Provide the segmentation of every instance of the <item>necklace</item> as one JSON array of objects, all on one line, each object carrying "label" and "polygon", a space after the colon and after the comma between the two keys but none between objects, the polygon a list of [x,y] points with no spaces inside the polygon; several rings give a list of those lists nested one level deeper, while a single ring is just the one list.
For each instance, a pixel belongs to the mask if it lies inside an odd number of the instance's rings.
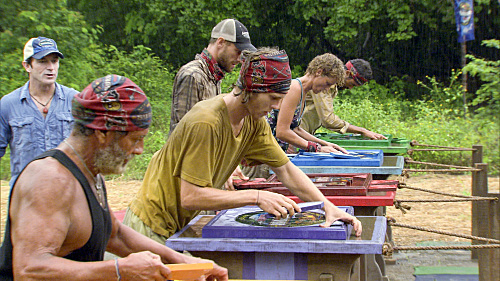
[{"label": "necklace", "polygon": [[30,93],[31,98],[35,101],[42,106],[43,106],[43,113],[46,114],[48,113],[48,109],[47,106],[51,101],[53,98],[55,93],[51,96],[49,100],[44,104],[39,101]]},{"label": "necklace", "polygon": [[[104,192],[103,188],[104,184],[104,180],[101,174],[98,173],[95,177],[94,179],[96,192],[97,194],[97,200],[104,209],[105,205],[103,200],[104,196]],[[66,139],[62,141],[72,149],[72,150],[83,164],[86,170],[91,176],[93,175],[81,156],[80,155],[73,147],[70,143],[66,141]]]}]

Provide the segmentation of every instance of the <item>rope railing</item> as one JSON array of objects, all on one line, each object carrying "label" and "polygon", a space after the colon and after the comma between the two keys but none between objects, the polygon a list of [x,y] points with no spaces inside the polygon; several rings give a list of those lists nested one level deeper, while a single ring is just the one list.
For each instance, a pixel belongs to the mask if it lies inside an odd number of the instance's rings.
[{"label": "rope railing", "polygon": [[423,203],[446,202],[461,202],[484,201],[499,201],[499,197],[487,197],[471,196],[458,194],[454,194],[448,193],[432,190],[421,188],[409,186],[402,182],[398,184],[398,188],[400,189],[404,188],[416,190],[429,193],[447,196],[454,197],[459,197],[455,199],[395,199],[393,204],[395,208],[400,210],[404,214],[411,209],[411,206],[402,203]]},{"label": "rope railing", "polygon": [[393,246],[389,243],[384,243],[383,248],[383,252],[382,250],[384,256],[392,256],[393,251],[399,251],[422,250],[463,250],[484,249],[489,249],[500,248],[500,244],[494,244],[472,245],[460,245],[438,246]]},{"label": "rope railing", "polygon": [[465,172],[470,171],[468,172],[480,171],[480,169],[462,166],[453,165],[436,163],[430,162],[416,161],[410,158],[406,157],[404,159],[405,163],[412,164],[418,164],[432,166],[450,168],[454,168],[452,169],[403,169],[404,172]]},{"label": "rope railing", "polygon": [[487,243],[496,243],[494,244],[470,245],[458,245],[436,246],[400,246],[394,245],[394,246],[390,243],[384,243],[383,248],[383,255],[388,256],[392,256],[393,251],[416,250],[456,250],[489,249],[500,248],[500,240],[464,234],[456,233],[423,227],[410,225],[407,224],[397,223],[395,219],[387,216],[387,223],[392,226],[398,227],[402,227],[416,230],[445,235],[468,239],[486,242]]},{"label": "rope railing", "polygon": [[[449,151],[457,150],[458,151],[474,151],[477,149],[471,148],[461,148],[445,146],[434,145],[422,144],[415,140],[412,140],[410,143],[411,146],[416,146],[429,147],[433,147],[445,149]],[[421,150],[419,149],[410,149],[413,150]]]},{"label": "rope railing", "polygon": [[387,216],[387,221],[391,226],[402,227],[421,231],[439,234],[451,236],[468,239],[482,241],[492,243],[496,243],[500,244],[500,240],[494,239],[475,236],[472,235],[462,234],[451,232],[445,231],[429,228],[399,223],[396,222],[394,218],[388,217]]}]

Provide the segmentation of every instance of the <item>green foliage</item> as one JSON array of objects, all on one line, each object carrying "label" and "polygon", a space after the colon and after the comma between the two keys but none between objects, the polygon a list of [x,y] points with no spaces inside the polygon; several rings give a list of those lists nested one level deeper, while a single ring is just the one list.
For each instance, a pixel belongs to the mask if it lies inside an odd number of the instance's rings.
[{"label": "green foliage", "polygon": [[[163,59],[178,67],[189,61],[207,45],[210,38],[210,33],[215,24],[225,18],[230,18],[239,15],[238,19],[249,25],[249,21],[244,21],[245,16],[252,7],[249,1],[225,1],[199,0],[194,1],[154,0],[127,0],[123,1],[109,0],[68,0],[68,6],[83,12],[91,24],[102,26],[106,31],[102,37],[106,44],[118,46],[129,51],[136,45],[144,45],[149,47]],[[111,18],[109,12],[113,11]],[[256,18],[253,22],[257,22]]]},{"label": "green foliage", "polygon": [[[341,91],[335,102],[336,113],[350,123],[380,132],[417,140],[421,143],[470,148],[473,144],[484,144],[484,158],[493,173],[499,172],[499,82],[498,40],[486,40],[480,45],[481,40],[496,37],[500,21],[497,0],[475,0],[476,40],[467,43],[467,49],[475,56],[468,56],[470,62],[464,70],[470,75],[478,77],[483,83],[477,93],[468,93],[469,107],[473,110],[463,119],[462,89],[459,81],[460,71],[449,71],[460,66],[460,53],[456,38],[453,9],[450,1],[441,0],[403,1],[302,0],[236,1],[202,0],[188,1],[160,0],[56,0],[37,1],[27,0],[10,1],[2,0],[0,12],[0,95],[5,95],[26,82],[28,78],[21,64],[23,46],[30,37],[43,36],[55,39],[66,58],[61,63],[58,81],[62,84],[81,90],[96,78],[112,73],[124,75],[136,82],[149,96],[153,109],[153,121],[143,154],[130,163],[126,177],[141,178],[153,153],[162,147],[167,137],[170,114],[172,82],[177,68],[189,61],[207,45],[211,28],[223,18],[237,18],[247,26],[255,46],[278,46],[287,51],[291,61],[293,77],[300,77],[308,63],[314,56],[327,52],[333,53],[343,60],[360,57],[370,61],[377,80],[353,89]],[[428,162],[457,164],[471,162],[467,153],[461,156],[451,153],[422,152],[417,156]],[[240,72],[236,69],[227,75],[222,84],[223,92],[229,93]],[[8,170],[8,153],[0,164],[3,178]]]},{"label": "green foliage", "polygon": [[226,73],[223,80],[222,79],[221,89],[222,93],[230,93],[233,89],[236,84],[240,72],[241,66],[240,64],[234,68],[232,72],[228,73]]},{"label": "green foliage", "polygon": [[127,169],[123,176],[124,178],[129,179],[142,179],[151,159],[155,152],[161,149],[165,143],[168,135],[163,132],[159,130],[155,131],[151,130],[145,140],[144,152],[140,155],[135,156],[131,162],[127,165]]},{"label": "green foliage", "polygon": [[32,37],[42,36],[52,38],[57,42],[59,50],[65,55],[65,59],[61,60],[58,79],[60,83],[79,90],[89,82],[94,75],[93,67],[91,63],[101,52],[96,43],[98,31],[87,25],[80,13],[68,10],[64,1],[53,0],[37,2],[23,0],[21,1],[12,1],[5,4],[5,17],[0,18],[0,51],[2,55],[0,62],[0,92],[2,96],[23,85],[28,79],[26,72],[22,66],[24,44]]},{"label": "green foliage", "polygon": [[9,181],[11,176],[10,167],[10,150],[8,147],[5,154],[0,160],[0,180],[5,180]]},{"label": "green foliage", "polygon": [[[476,113],[483,115],[488,115],[492,114],[497,116],[500,111],[500,60],[494,61],[487,60],[482,58],[478,58],[472,55],[467,55],[467,58],[471,60],[464,68],[464,71],[472,76],[478,76],[483,83],[476,93],[475,98],[471,101],[471,105],[476,108]],[[500,50],[500,40],[494,39],[492,40],[487,40],[483,41],[483,45],[495,48]]]},{"label": "green foliage", "polygon": [[455,116],[464,115],[464,104],[463,99],[464,91],[459,79],[463,71],[458,71],[452,70],[449,86],[445,86],[434,77],[427,77],[429,85],[421,81],[417,81],[417,85],[421,86],[428,91],[421,97],[421,103],[426,103],[426,107],[430,108],[434,110],[443,109],[443,106],[449,107],[447,113],[449,113],[451,117]]},{"label": "green foliage", "polygon": [[151,130],[158,130],[167,135],[169,127],[172,86],[174,78],[174,72],[168,67],[163,65],[163,63],[158,57],[153,54],[149,48],[140,45],[135,47],[131,53],[120,51],[115,46],[109,46],[102,62],[97,64],[96,72],[98,77],[104,76],[108,74],[118,74],[129,78],[137,84],[146,94],[152,106],[153,112],[153,120]]},{"label": "green foliage", "polygon": [[[391,97],[391,93],[396,93],[403,89],[401,80],[397,80],[388,87],[371,82],[365,86],[357,87],[350,90],[342,90],[334,101],[335,114],[351,124],[366,128],[372,131],[385,134],[390,134],[395,137],[415,140],[422,144],[428,144],[444,146],[470,148],[474,145],[483,145],[483,161],[489,164],[490,173],[497,175],[500,171],[500,140],[498,134],[500,130],[497,114],[488,116],[476,115],[469,115],[466,120],[459,114],[455,114],[456,107],[454,105],[431,99],[410,101],[402,99],[397,94]],[[415,152],[411,157],[416,160],[426,162],[466,166],[471,166],[471,152],[444,152],[426,151],[424,152]],[[432,96],[446,93],[451,88],[438,83],[431,86],[433,93],[426,93]],[[321,132],[329,132],[328,130],[321,128]]]}]

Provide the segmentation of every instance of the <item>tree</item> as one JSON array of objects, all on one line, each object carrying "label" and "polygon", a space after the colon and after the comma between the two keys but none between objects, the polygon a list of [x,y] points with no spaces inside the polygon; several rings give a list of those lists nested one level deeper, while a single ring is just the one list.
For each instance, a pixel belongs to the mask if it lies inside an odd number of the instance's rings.
[{"label": "tree", "polygon": [[65,59],[61,61],[61,70],[59,74],[58,82],[80,90],[94,77],[94,71],[91,63],[98,58],[101,51],[96,43],[97,37],[97,30],[89,27],[80,13],[68,10],[64,1],[51,0],[36,2],[25,0],[19,1],[6,1],[2,5],[2,11],[0,15],[0,51],[3,58],[0,62],[0,91],[2,96],[23,85],[27,80],[27,75],[21,64],[24,45],[30,38],[40,36],[52,38],[56,41],[61,52],[65,55]]}]

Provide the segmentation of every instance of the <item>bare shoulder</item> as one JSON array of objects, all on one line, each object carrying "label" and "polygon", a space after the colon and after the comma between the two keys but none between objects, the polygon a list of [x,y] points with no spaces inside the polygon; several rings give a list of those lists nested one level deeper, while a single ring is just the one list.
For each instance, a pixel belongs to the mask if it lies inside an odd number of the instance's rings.
[{"label": "bare shoulder", "polygon": [[298,104],[301,96],[301,87],[298,81],[294,79],[293,78],[290,88],[288,92],[285,96],[281,105],[281,106],[280,110],[287,109],[287,108],[291,110],[295,108]]},{"label": "bare shoulder", "polygon": [[70,203],[73,199],[75,193],[75,189],[80,185],[71,172],[55,159],[50,157],[41,159],[31,162],[24,170],[18,179],[14,187],[13,197],[12,198],[13,202],[25,201],[29,201],[43,205],[60,206]]},{"label": "bare shoulder", "polygon": [[300,95],[302,90],[301,84],[296,80],[298,79],[292,79],[291,82],[290,88],[287,94],[287,96],[291,94],[294,95]]}]

